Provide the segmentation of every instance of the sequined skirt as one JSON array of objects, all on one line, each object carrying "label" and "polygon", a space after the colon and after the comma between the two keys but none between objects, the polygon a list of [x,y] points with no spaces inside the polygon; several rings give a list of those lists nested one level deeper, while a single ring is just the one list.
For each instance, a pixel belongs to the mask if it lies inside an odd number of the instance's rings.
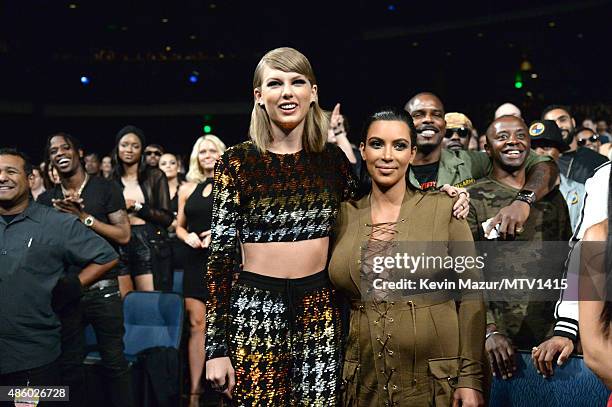
[{"label": "sequined skirt", "polygon": [[326,271],[298,279],[280,279],[243,271],[232,289],[229,335],[231,361],[236,373],[236,386],[233,393],[233,406],[336,406],[341,365],[342,333],[340,311]]}]

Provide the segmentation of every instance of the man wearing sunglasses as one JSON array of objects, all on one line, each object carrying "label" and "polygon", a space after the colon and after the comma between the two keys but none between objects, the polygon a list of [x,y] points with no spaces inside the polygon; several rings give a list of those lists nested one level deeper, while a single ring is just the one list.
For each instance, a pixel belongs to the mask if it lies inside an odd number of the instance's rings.
[{"label": "man wearing sunglasses", "polygon": [[576,136],[575,136],[578,146],[585,147],[594,151],[598,153],[602,143],[599,134],[595,133],[592,129],[584,127],[578,127],[575,132]]},{"label": "man wearing sunglasses", "polygon": [[445,115],[446,129],[442,143],[443,148],[452,151],[468,150],[468,149],[473,127],[471,122],[467,116],[461,113],[451,112]]},{"label": "man wearing sunglasses", "polygon": [[164,153],[164,148],[157,144],[151,144],[147,145],[144,151],[145,161],[148,166],[158,168],[159,164],[160,158]]}]

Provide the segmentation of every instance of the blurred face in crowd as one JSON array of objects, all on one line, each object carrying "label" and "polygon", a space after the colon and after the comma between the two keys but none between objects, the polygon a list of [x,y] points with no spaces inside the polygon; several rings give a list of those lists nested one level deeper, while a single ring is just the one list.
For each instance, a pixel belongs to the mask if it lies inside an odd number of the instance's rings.
[{"label": "blurred face in crowd", "polygon": [[530,138],[527,127],[523,120],[514,116],[504,116],[495,120],[491,125],[487,131],[487,145],[486,149],[487,153],[493,160],[493,164],[501,167],[510,172],[519,169],[523,166],[530,149]]},{"label": "blurred face in crowd", "polygon": [[590,129],[585,129],[576,134],[576,138],[578,145],[588,148],[594,151],[598,152],[601,145],[601,141],[599,135],[594,132]]},{"label": "blurred face in crowd", "polygon": [[405,176],[409,165],[414,159],[416,152],[416,146],[411,146],[410,130],[409,126],[402,121],[388,120],[379,120],[372,123],[368,130],[365,143],[361,143],[360,147],[361,155],[366,164],[367,169],[374,183],[382,189],[388,188],[393,186],[400,182],[405,182]]},{"label": "blurred face in crowd", "polygon": [[162,151],[158,148],[154,146],[146,146],[144,154],[145,154],[145,158],[146,164],[152,167],[158,167],[160,159],[162,155]]},{"label": "blurred face in crowd", "polygon": [[118,152],[118,156],[121,162],[128,165],[131,165],[139,162],[141,158],[142,154],[142,145],[140,140],[136,134],[132,133],[126,133],[119,141]]},{"label": "blurred face in crowd", "polygon": [[49,160],[54,168],[64,177],[68,177],[76,172],[80,165],[80,157],[79,152],[75,150],[73,146],[64,136],[59,135],[51,138],[49,145]]},{"label": "blurred face in crowd", "polygon": [[112,171],[112,162],[111,158],[112,157],[106,156],[102,158],[101,165],[100,167],[102,172],[105,176],[108,176]]},{"label": "blurred face in crowd", "polygon": [[0,207],[3,211],[9,211],[19,204],[22,204],[29,199],[29,178],[26,173],[24,160],[21,157],[7,154],[0,155]]},{"label": "blurred face in crowd", "polygon": [[166,153],[161,156],[159,164],[159,168],[164,172],[169,180],[177,177],[178,173],[178,162],[176,157],[174,154]]},{"label": "blurred face in crowd", "polygon": [[550,142],[546,140],[536,141],[532,141],[531,147],[538,155],[543,156],[550,156],[556,161],[558,160],[561,154],[560,150],[555,144]]},{"label": "blurred face in crowd", "polygon": [[255,88],[254,93],[257,104],[266,111],[273,125],[285,131],[291,131],[303,122],[310,108],[310,104],[316,100],[317,96],[317,86],[312,84],[305,76],[296,72],[286,72],[266,66],[262,73],[262,83],[261,88]]},{"label": "blurred face in crowd", "polygon": [[471,129],[467,127],[460,127],[458,128],[447,128],[444,137],[442,141],[443,148],[453,151],[468,150],[468,146],[471,138]]},{"label": "blurred face in crowd", "polygon": [[43,187],[44,183],[40,170],[41,169],[35,168],[34,168],[32,172],[32,174],[29,178],[29,183],[30,189],[34,191],[38,190]]},{"label": "blurred face in crowd", "polygon": [[204,140],[200,145],[198,156],[198,161],[203,173],[212,173],[216,162],[221,156],[220,152],[214,143],[209,140]]},{"label": "blurred face in crowd", "polygon": [[85,156],[84,160],[85,164],[85,169],[88,174],[93,175],[97,175],[100,171],[100,161],[97,155],[95,154],[90,154]]},{"label": "blurred face in crowd", "polygon": [[57,168],[56,169],[52,162],[47,170],[47,174],[52,183],[56,185],[61,183],[61,182]]},{"label": "blurred face in crowd", "polygon": [[606,121],[605,120],[601,120],[597,122],[596,126],[596,130],[599,135],[600,133],[600,135],[608,132],[608,125]]},{"label": "blurred face in crowd", "polygon": [[417,149],[426,153],[434,150],[440,145],[446,130],[446,123],[444,119],[444,108],[439,98],[434,95],[427,93],[423,93],[416,96],[407,104],[406,109],[413,119],[417,132]]},{"label": "blurred face in crowd", "polygon": [[481,135],[480,135],[478,139],[479,150],[481,151],[485,151],[485,149],[487,138],[486,133]]},{"label": "blurred face in crowd", "polygon": [[593,131],[597,132],[597,129],[595,124],[593,121],[593,120],[587,118],[583,121],[582,126],[593,130]]},{"label": "blurred face in crowd", "polygon": [[563,109],[559,108],[550,111],[545,114],[544,117],[545,120],[554,120],[561,131],[564,140],[569,144],[568,137],[571,135],[575,128],[575,120],[571,117],[569,113]]}]

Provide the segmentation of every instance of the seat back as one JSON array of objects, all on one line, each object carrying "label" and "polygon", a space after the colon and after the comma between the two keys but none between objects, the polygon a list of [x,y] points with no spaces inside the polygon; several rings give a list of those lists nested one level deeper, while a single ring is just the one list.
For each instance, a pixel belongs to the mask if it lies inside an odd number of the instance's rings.
[{"label": "seat back", "polygon": [[545,379],[537,372],[532,363],[530,352],[519,352],[517,356],[518,364],[516,374],[509,380],[494,378],[491,393],[490,406],[503,407],[560,407],[571,406],[575,407],[584,406],[605,406],[610,393],[603,384],[584,363],[582,357],[572,357],[562,366],[555,366],[554,375],[550,378]]},{"label": "seat back", "polygon": [[180,345],[184,315],[183,297],[177,293],[132,291],[125,297],[123,306],[125,331],[124,342],[126,355],[134,355],[146,349],[154,347],[172,347],[178,350]]},{"label": "seat back", "polygon": [[176,293],[182,294],[183,292],[183,285],[184,271],[181,269],[175,269],[173,273],[173,287],[172,291]]}]

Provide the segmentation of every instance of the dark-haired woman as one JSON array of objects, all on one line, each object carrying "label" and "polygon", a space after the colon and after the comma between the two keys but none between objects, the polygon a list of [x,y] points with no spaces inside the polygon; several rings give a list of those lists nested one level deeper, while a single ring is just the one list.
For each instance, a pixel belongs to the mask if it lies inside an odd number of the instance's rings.
[{"label": "dark-haired woman", "polygon": [[[482,406],[485,321],[484,303],[478,293],[463,292],[458,306],[453,293],[440,291],[414,294],[403,297],[385,298],[388,293],[375,290],[367,282],[385,274],[374,274],[373,258],[392,248],[400,241],[444,242],[443,256],[456,256],[464,254],[465,248],[462,244],[445,246],[451,241],[470,242],[472,238],[467,221],[452,217],[453,199],[440,192],[425,192],[413,189],[406,182],[406,173],[416,153],[416,131],[411,117],[403,112],[385,110],[372,114],[366,127],[366,134],[360,146],[360,152],[372,181],[371,193],[359,200],[342,203],[336,224],[329,272],[332,283],[351,300],[350,328],[345,351],[343,374],[342,405],[366,407],[387,406],[440,406],[461,405],[465,407]],[[441,267],[416,276],[436,281],[457,277]],[[393,276],[386,275],[390,282]]]},{"label": "dark-haired woman", "polygon": [[[581,245],[581,259],[579,303],[579,328],[585,363],[604,383],[612,391],[612,243],[610,219],[609,215],[612,211],[612,194],[610,194],[612,182],[612,175],[609,163],[595,173],[593,179],[602,180],[606,174],[608,178],[607,206],[599,201],[598,208],[607,208],[608,218],[593,225],[586,229]],[[612,394],[607,405],[612,406]],[[599,200],[603,201],[603,195],[598,195]],[[597,188],[604,189],[600,183]],[[588,207],[593,210],[593,205]]]},{"label": "dark-haired woman", "polygon": [[166,228],[171,225],[173,218],[170,208],[170,202],[167,178],[161,170],[147,166],[144,161],[142,151],[145,144],[144,133],[139,129],[133,126],[126,126],[117,133],[116,144],[112,154],[113,162],[113,178],[122,188],[131,227],[131,238],[129,244],[120,248],[120,274],[118,278],[122,297],[135,288],[141,291],[154,291],[153,265],[154,251],[164,250]]}]

